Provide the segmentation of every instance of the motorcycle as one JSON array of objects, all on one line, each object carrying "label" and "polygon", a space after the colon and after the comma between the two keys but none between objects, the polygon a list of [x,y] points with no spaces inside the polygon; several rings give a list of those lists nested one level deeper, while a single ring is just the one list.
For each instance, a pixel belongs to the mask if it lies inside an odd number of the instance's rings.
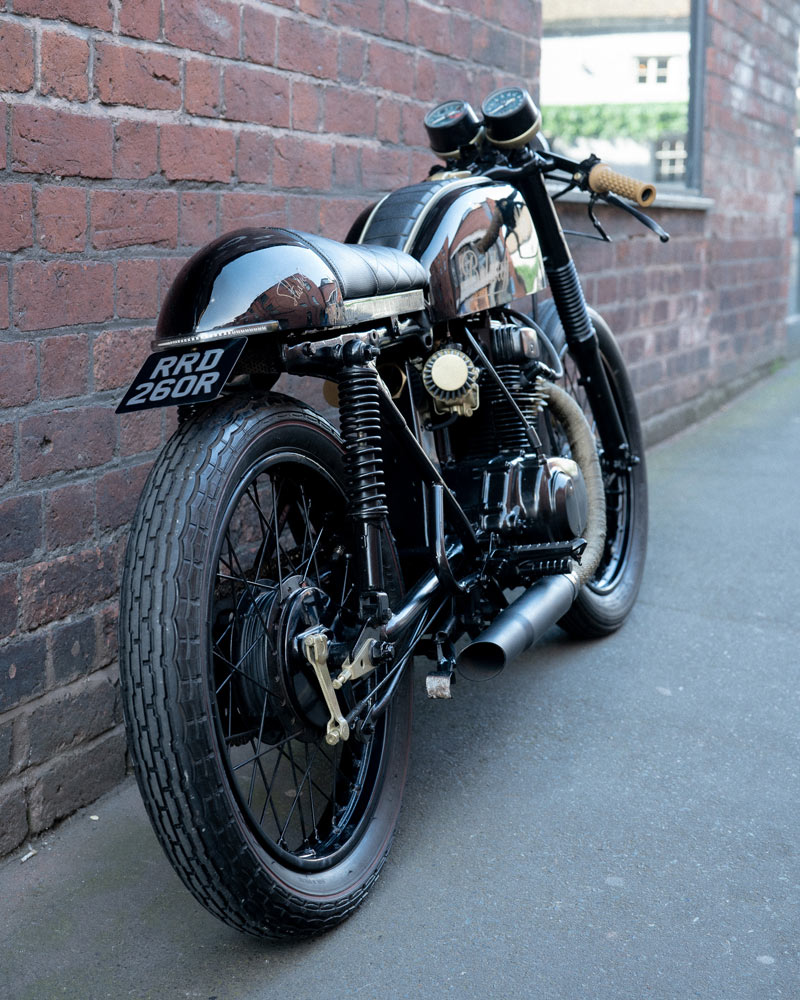
[{"label": "motorcycle", "polygon": [[[426,114],[425,126],[438,163],[426,180],[391,193],[357,217],[345,242],[278,227],[238,230],[214,241],[187,261],[163,304],[151,353],[117,412],[177,405],[178,427],[152,468],[131,527],[120,598],[120,673],[130,753],[144,802],[160,842],[186,887],[217,917],[247,933],[270,939],[313,934],[338,924],[361,903],[384,865],[400,809],[410,743],[412,659],[427,656],[429,696],[448,698],[456,675],[490,677],[556,624],[582,638],[607,635],[621,626],[636,600],[646,556],[647,490],[643,443],[632,387],[610,327],[587,304],[555,209],[557,198],[575,188],[589,193],[589,214],[601,239],[608,239],[593,211],[598,200],[626,210],[666,240],[667,233],[640,211],[655,199],[654,186],[614,173],[593,157],[580,162],[552,153],[540,135],[541,113],[521,86],[490,93],[478,113],[464,100],[447,101]],[[321,381],[339,426],[304,402],[272,390],[283,373]],[[531,295],[530,314],[514,305]]]}]

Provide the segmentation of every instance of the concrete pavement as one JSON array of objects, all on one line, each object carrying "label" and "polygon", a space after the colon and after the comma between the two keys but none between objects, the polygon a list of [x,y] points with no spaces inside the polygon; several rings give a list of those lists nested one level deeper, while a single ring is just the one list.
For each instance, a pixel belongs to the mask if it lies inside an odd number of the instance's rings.
[{"label": "concrete pavement", "polygon": [[27,847],[0,865],[0,997],[16,1000],[195,997],[224,1000],[457,996],[567,1000],[646,997],[715,1000],[797,997],[800,992],[799,744],[800,720],[800,541],[800,362],[793,362],[709,419],[650,452],[651,540],[645,585],[633,616],[619,634],[598,643],[575,643],[554,629],[541,645],[490,683],[456,685],[452,703],[427,702],[419,684],[410,780],[397,838],[385,872],[363,907],[342,927],[315,942],[285,946],[262,945],[219,924],[193,901],[161,855],[131,781],[33,844],[38,852],[23,863]]}]

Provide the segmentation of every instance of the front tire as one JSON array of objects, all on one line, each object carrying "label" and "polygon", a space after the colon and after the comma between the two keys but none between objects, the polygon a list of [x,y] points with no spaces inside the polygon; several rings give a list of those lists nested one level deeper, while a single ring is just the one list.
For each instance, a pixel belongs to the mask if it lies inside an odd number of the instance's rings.
[{"label": "front tire", "polygon": [[[590,308],[589,313],[597,335],[599,350],[611,390],[635,463],[625,470],[614,468],[606,458],[602,440],[596,435],[603,477],[606,500],[607,530],[605,548],[600,564],[592,578],[581,590],[574,604],[559,623],[570,634],[580,638],[593,638],[607,635],[617,630],[629,615],[637,598],[643,576],[646,556],[648,523],[647,479],[643,437],[634,394],[620,349],[608,325],[598,313]],[[537,312],[537,321],[561,356],[564,367],[564,388],[574,396],[581,406],[592,429],[596,431],[592,408],[579,381],[579,374],[568,352],[564,332],[553,301],[548,299]]]},{"label": "front tire", "polygon": [[[199,411],[178,429],[153,468],[131,528],[121,593],[120,669],[130,752],[145,805],[167,856],[188,888],[216,916],[245,932],[271,939],[308,935],[339,923],[359,905],[382,868],[393,836],[405,780],[410,734],[410,671],[372,735],[330,746],[325,741],[326,710],[316,679],[295,646],[297,633],[320,624],[347,642],[357,633],[354,551],[345,502],[342,445],[334,430],[318,414],[281,396],[266,400],[234,399]],[[338,692],[344,714],[381,679],[377,671]],[[400,576],[388,531],[383,545],[389,596],[400,594]]]}]

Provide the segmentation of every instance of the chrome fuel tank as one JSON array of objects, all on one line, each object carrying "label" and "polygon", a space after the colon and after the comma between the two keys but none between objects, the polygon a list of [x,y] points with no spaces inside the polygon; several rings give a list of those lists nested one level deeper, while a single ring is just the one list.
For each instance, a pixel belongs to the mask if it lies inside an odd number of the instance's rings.
[{"label": "chrome fuel tank", "polygon": [[531,216],[519,192],[509,185],[482,178],[469,177],[434,180],[397,190],[379,202],[366,222],[358,242],[391,246],[409,253],[421,262],[430,275],[429,298],[431,318],[437,322],[506,304],[542,289],[545,283],[542,255]]}]

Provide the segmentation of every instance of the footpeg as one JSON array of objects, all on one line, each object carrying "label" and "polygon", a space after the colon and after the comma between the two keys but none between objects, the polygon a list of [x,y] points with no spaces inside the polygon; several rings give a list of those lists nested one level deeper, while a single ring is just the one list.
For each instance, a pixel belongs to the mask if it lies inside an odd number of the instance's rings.
[{"label": "footpeg", "polygon": [[426,676],[426,692],[428,697],[432,699],[448,699],[452,698],[451,687],[453,679],[453,673],[448,670],[430,671]]}]

